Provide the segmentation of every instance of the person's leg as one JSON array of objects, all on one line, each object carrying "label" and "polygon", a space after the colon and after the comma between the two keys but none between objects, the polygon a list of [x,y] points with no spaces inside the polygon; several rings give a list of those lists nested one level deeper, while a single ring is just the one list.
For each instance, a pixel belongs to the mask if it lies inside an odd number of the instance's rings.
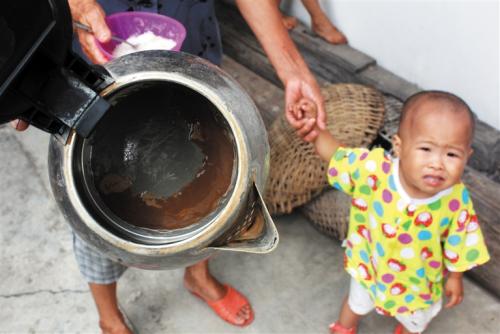
[{"label": "person's leg", "polygon": [[330,329],[331,333],[340,334],[347,334],[356,333],[356,329],[361,316],[357,314],[352,311],[348,304],[348,298],[347,295],[344,299],[339,317],[339,320],[334,323],[330,325]]},{"label": "person's leg", "polygon": [[356,328],[361,317],[361,315],[357,314],[350,309],[348,302],[348,297],[346,297],[343,302],[343,303],[339,317],[339,321],[338,322],[341,326],[349,329],[352,328]]},{"label": "person's leg", "polygon": [[99,319],[99,325],[103,333],[108,334],[117,333],[124,334],[128,334],[132,333],[131,328],[129,328],[118,306],[116,288],[118,280],[127,268],[119,263],[112,261],[97,251],[92,248],[85,242],[75,235],[73,236],[73,246],[75,257],[81,273],[88,283],[90,290],[98,311]]},{"label": "person's leg", "polygon": [[88,283],[99,314],[99,325],[103,334],[132,334],[131,328],[130,330],[126,324],[125,320],[120,310],[119,310],[116,291],[117,283],[116,282],[109,284],[104,284]]},{"label": "person's leg", "polygon": [[[289,30],[290,30],[296,27],[298,23],[297,19],[295,17],[286,15],[280,11],[280,12],[282,16],[282,22],[286,29]],[[275,0],[276,4],[276,5],[279,9],[281,1],[282,0]]]},{"label": "person's leg", "polygon": [[332,333],[344,334],[351,333],[356,333],[356,329],[359,321],[362,316],[367,314],[375,308],[374,304],[368,292],[355,280],[351,277],[350,284],[349,295],[344,299],[338,321],[329,326]]},{"label": "person's leg", "polygon": [[344,34],[335,27],[327,16],[323,11],[320,6],[318,0],[302,0],[302,3],[309,13],[311,17],[312,26],[312,30],[321,37],[330,43],[335,44],[346,44],[347,40]]},{"label": "person's leg", "polygon": [[[226,287],[217,280],[209,271],[208,260],[204,260],[186,268],[184,276],[184,284],[187,290],[207,301],[214,301],[221,300],[226,295],[227,291]],[[239,309],[236,315],[235,324],[238,325],[243,325],[252,318],[252,311],[251,307],[248,303]]]}]

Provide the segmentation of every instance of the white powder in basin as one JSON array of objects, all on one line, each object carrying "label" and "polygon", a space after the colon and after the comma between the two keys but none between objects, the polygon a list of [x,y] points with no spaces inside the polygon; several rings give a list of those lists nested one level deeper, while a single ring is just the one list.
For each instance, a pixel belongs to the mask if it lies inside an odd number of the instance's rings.
[{"label": "white powder in basin", "polygon": [[173,49],[176,45],[175,40],[170,39],[155,35],[153,32],[149,31],[139,35],[135,35],[128,38],[126,41],[136,46],[136,48],[134,48],[128,44],[123,42],[118,45],[113,52],[113,56],[116,58],[128,54],[139,51],[150,50],[169,50]]}]

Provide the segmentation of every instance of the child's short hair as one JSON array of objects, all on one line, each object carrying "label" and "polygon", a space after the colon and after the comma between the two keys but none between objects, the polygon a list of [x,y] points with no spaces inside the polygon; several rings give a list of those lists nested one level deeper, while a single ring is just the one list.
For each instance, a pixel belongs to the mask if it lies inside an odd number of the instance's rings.
[{"label": "child's short hair", "polygon": [[423,99],[436,100],[440,100],[445,101],[451,104],[454,108],[454,110],[459,111],[462,109],[465,109],[470,118],[471,126],[471,141],[473,137],[475,130],[476,116],[472,111],[467,103],[461,98],[456,95],[449,92],[437,90],[425,90],[414,94],[407,98],[403,105],[400,120],[399,126],[401,127],[401,125],[408,116],[409,112],[413,109],[412,107],[419,101]]}]

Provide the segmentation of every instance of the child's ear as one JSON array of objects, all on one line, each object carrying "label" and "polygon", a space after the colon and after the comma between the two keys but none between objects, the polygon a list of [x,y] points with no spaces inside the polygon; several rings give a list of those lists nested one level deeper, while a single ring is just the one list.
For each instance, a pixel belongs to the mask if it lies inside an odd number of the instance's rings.
[{"label": "child's ear", "polygon": [[471,147],[467,155],[467,159],[469,159],[472,155],[474,151]]},{"label": "child's ear", "polygon": [[400,155],[401,147],[401,143],[402,143],[401,139],[398,134],[395,134],[392,139],[392,141],[393,151],[396,157],[399,157]]}]

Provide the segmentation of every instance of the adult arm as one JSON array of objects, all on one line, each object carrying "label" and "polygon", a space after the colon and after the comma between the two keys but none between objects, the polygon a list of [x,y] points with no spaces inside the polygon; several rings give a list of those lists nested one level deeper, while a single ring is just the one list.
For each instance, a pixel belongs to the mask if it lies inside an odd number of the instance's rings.
[{"label": "adult arm", "polygon": [[[286,111],[290,111],[297,102],[302,98],[307,98],[313,101],[317,105],[318,111],[316,120],[317,124],[320,129],[325,129],[326,121],[326,117],[324,109],[324,101],[318,84],[288,33],[281,21],[281,16],[275,0],[235,0],[240,11],[261,44],[276,72],[285,87],[285,105]],[[312,137],[316,136],[318,132],[313,132]],[[301,125],[291,124],[296,128]]]}]

